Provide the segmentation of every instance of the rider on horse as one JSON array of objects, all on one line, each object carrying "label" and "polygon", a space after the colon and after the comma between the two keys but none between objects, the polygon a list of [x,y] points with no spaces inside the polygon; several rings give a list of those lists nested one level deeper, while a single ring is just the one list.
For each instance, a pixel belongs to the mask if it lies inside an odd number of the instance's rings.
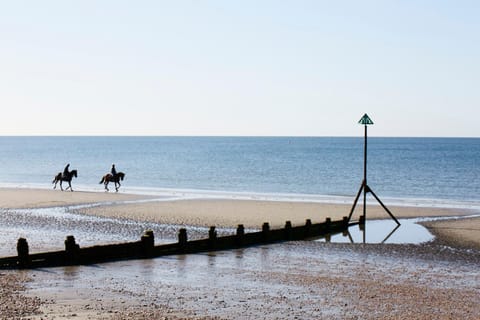
[{"label": "rider on horse", "polygon": [[113,179],[115,179],[117,175],[117,172],[115,168],[115,164],[112,164],[111,172]]},{"label": "rider on horse", "polygon": [[65,178],[67,178],[70,172],[69,173],[69,168],[70,164],[68,163],[64,169],[62,177],[63,176]]}]

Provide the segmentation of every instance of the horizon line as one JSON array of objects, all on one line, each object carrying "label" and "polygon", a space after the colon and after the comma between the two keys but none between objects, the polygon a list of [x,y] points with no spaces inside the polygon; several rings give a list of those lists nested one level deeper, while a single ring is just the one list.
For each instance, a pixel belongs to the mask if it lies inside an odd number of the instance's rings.
[{"label": "horizon line", "polygon": [[[186,134],[184,135],[180,134],[176,135],[172,134],[159,135],[123,134],[67,134],[63,135],[57,134],[0,134],[0,137],[113,137],[156,137],[179,137],[192,138],[197,137],[202,138],[237,138],[235,137],[242,138],[352,138],[363,137],[363,135],[287,135],[207,135],[209,134],[201,135],[190,135]],[[368,137],[377,138],[435,138],[446,139],[450,138],[475,139],[480,138],[480,136],[407,136],[375,135],[368,135]]]}]

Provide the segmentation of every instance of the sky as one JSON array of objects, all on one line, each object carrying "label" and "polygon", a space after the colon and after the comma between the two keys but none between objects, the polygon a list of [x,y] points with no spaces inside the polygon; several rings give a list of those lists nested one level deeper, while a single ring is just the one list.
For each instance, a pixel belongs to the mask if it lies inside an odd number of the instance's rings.
[{"label": "sky", "polygon": [[0,1],[0,135],[168,135],[299,136],[356,136],[364,134],[358,122],[366,112],[375,124],[368,129],[370,135],[393,136],[480,137],[480,1],[411,0],[315,1],[298,0],[140,1],[103,0],[67,1]]}]

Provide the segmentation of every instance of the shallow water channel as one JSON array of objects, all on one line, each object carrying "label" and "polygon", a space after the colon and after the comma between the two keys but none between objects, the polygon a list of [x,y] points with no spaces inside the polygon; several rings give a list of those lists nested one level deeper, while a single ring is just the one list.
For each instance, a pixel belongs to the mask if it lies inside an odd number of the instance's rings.
[{"label": "shallow water channel", "polygon": [[[349,228],[347,232],[331,236],[328,242],[337,243],[385,243],[408,244],[418,244],[431,241],[435,238],[426,228],[418,223],[422,221],[430,221],[435,220],[432,218],[417,218],[413,219],[399,219],[400,225],[398,225],[392,220],[367,220],[364,226],[354,226]],[[328,241],[325,239],[321,239],[318,241]]]}]

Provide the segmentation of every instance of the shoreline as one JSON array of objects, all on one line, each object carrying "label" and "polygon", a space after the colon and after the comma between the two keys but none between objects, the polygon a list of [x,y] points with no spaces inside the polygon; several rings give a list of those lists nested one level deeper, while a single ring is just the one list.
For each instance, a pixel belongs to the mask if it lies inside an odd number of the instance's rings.
[{"label": "shoreline", "polygon": [[[235,228],[242,223],[246,228],[259,229],[264,222],[268,222],[271,228],[283,227],[286,221],[291,221],[292,225],[303,225],[308,218],[313,222],[322,222],[328,217],[334,220],[341,219],[350,213],[351,203],[329,203],[323,202],[270,200],[219,198],[182,198],[181,194],[175,199],[151,195],[107,192],[76,191],[72,192],[47,189],[13,188],[0,188],[0,210],[59,207],[75,207],[70,209],[73,213],[95,216],[157,223],[171,225],[229,228]],[[480,218],[469,219],[470,232],[462,232],[462,227],[454,217],[469,215],[480,212],[474,209],[429,207],[421,206],[391,206],[385,203],[396,218],[439,217],[451,217],[453,219],[421,223],[442,241],[454,245],[480,248]],[[381,206],[367,203],[367,219],[391,219]],[[351,219],[356,221],[362,213],[362,205],[358,203]]]}]

